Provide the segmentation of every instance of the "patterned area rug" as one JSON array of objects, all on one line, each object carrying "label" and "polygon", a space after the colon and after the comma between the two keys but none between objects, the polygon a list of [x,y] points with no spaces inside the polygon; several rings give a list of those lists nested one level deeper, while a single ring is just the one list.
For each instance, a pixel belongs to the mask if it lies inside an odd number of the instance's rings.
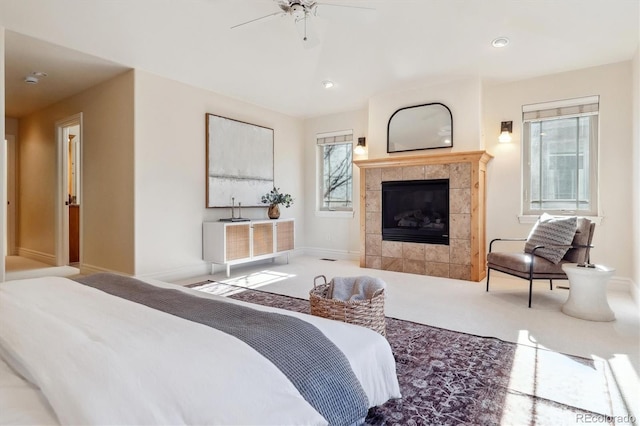
[{"label": "patterned area rug", "polygon": [[[595,424],[619,424],[620,416],[628,415],[620,397],[611,390],[617,388],[608,375],[603,361],[596,361],[503,341],[493,338],[480,337],[387,317],[387,337],[395,357],[402,398],[371,409],[366,423],[370,425],[522,425]],[[248,302],[300,312],[309,313],[309,304],[307,300],[221,283],[207,282],[188,286],[196,289]]]}]

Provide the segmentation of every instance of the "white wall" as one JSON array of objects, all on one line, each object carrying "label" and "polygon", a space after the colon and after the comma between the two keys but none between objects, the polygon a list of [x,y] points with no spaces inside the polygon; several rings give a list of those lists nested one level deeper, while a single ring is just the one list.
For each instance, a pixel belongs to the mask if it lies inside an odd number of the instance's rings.
[{"label": "white wall", "polygon": [[453,147],[449,149],[439,149],[431,151],[421,151],[400,153],[395,155],[425,154],[425,152],[448,152],[472,151],[482,149],[481,134],[482,134],[481,107],[482,86],[478,78],[470,78],[437,85],[425,85],[412,89],[385,93],[372,97],[369,102],[368,158],[380,158],[388,156],[387,151],[387,127],[389,119],[394,112],[403,107],[438,102],[445,104],[452,111],[453,121]]},{"label": "white wall", "polygon": [[631,257],[633,268],[632,275],[631,275],[634,285],[631,289],[637,302],[640,298],[640,198],[640,44],[634,56],[633,65],[633,138],[632,169],[633,172],[631,186],[632,199],[633,237],[633,244]]},{"label": "white wall", "polygon": [[[204,273],[208,270],[202,258],[202,222],[231,216],[230,209],[205,209],[205,113],[211,113],[274,129],[275,185],[294,197],[294,205],[289,208],[281,208],[281,218],[296,218],[296,246],[304,246],[304,208],[306,195],[304,191],[304,164],[303,121],[285,115],[145,72],[135,70],[135,275],[157,276],[168,279]],[[267,219],[265,208],[242,208],[243,218]]]},{"label": "white wall", "polygon": [[[319,133],[352,129],[355,143],[359,137],[367,137],[367,147],[369,143],[367,131],[367,109],[354,111],[312,118],[305,121],[303,144],[304,144],[304,194],[305,239],[307,251],[324,257],[347,258],[356,259],[360,250],[359,229],[360,180],[358,167],[354,165],[353,170],[353,189],[354,215],[350,217],[331,217],[316,213],[317,182],[316,149],[316,135]],[[354,154],[354,159],[362,158]],[[361,157],[366,158],[366,154]]]},{"label": "white wall", "polygon": [[[487,235],[489,240],[498,237],[525,237],[532,225],[519,223],[518,218],[521,208],[521,105],[600,94],[600,120],[599,184],[600,194],[599,207],[603,217],[602,223],[596,227],[594,242],[595,248],[592,252],[592,261],[616,268],[618,277],[631,277],[633,268],[631,252],[632,246],[632,187],[629,183],[632,175],[632,155],[633,145],[632,122],[632,65],[630,61],[552,75],[484,88],[483,114],[486,148],[495,158],[489,163],[487,177]],[[513,143],[500,145],[497,140],[500,121],[513,120]]]}]

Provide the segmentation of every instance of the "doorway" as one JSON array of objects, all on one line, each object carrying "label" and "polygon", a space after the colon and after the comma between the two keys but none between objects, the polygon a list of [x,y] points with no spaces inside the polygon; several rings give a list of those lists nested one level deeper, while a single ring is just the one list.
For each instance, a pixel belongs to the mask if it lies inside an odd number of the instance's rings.
[{"label": "doorway", "polygon": [[56,265],[61,266],[71,265],[79,266],[81,262],[82,226],[81,212],[82,192],[82,114],[80,113],[56,123],[56,130],[58,149],[57,165],[58,169],[57,211],[56,242]]}]

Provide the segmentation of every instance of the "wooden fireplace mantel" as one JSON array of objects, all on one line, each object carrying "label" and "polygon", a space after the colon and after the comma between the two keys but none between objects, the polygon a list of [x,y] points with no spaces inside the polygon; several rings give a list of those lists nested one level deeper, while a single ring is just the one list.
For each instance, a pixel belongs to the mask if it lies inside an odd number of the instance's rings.
[{"label": "wooden fireplace mantel", "polygon": [[[364,267],[476,281],[482,280],[486,275],[486,166],[493,156],[484,151],[469,151],[397,156],[353,161],[360,168],[360,266]],[[449,178],[451,183],[450,216],[450,246],[384,241],[381,236],[381,181],[417,180],[434,178]]]},{"label": "wooden fireplace mantel", "polygon": [[367,168],[388,167],[404,167],[418,165],[445,164],[463,162],[478,162],[486,165],[493,156],[485,151],[467,151],[465,152],[453,152],[437,154],[410,155],[358,160],[352,162],[361,169]]}]

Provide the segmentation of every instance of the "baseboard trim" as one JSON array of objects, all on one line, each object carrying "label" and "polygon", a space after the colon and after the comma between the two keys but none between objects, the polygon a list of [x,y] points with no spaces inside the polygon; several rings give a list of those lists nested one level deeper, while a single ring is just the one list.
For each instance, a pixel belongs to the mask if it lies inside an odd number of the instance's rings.
[{"label": "baseboard trim", "polygon": [[142,274],[137,274],[136,278],[149,278],[167,282],[171,282],[192,277],[210,274],[211,269],[210,267],[210,263],[204,261],[196,264],[188,265],[152,273]]},{"label": "baseboard trim", "polygon": [[633,295],[633,287],[635,287],[631,279],[626,277],[619,277],[615,276],[610,279],[608,286],[608,290],[626,291]]},{"label": "baseboard trim", "polygon": [[359,252],[352,252],[344,250],[325,249],[323,248],[306,247],[303,250],[304,255],[315,257],[326,258],[341,260],[358,261],[360,257]]},{"label": "baseboard trim", "polygon": [[123,275],[127,275],[129,274],[124,274],[120,272],[114,271],[106,268],[100,267],[93,265],[83,263],[79,265],[80,274],[83,275],[88,275],[96,273],[107,272],[119,274]]},{"label": "baseboard trim", "polygon": [[56,256],[54,255],[30,249],[19,247],[17,250],[18,256],[24,257],[33,260],[41,262],[52,266],[56,266]]}]

